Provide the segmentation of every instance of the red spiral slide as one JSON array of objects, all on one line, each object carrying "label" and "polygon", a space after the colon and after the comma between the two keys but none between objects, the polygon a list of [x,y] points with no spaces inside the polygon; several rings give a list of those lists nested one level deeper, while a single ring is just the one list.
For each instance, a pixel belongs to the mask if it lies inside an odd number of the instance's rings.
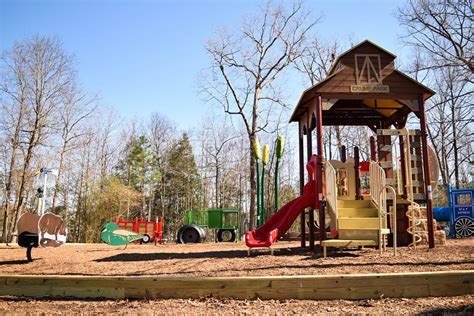
[{"label": "red spiral slide", "polygon": [[259,247],[269,247],[284,234],[285,234],[301,212],[303,212],[305,208],[312,206],[317,209],[318,205],[317,193],[317,160],[316,155],[313,155],[308,163],[306,167],[308,172],[309,182],[305,185],[303,193],[300,197],[294,199],[286,204],[279,210],[263,225],[260,228],[247,232],[245,236],[246,245],[250,248]]}]

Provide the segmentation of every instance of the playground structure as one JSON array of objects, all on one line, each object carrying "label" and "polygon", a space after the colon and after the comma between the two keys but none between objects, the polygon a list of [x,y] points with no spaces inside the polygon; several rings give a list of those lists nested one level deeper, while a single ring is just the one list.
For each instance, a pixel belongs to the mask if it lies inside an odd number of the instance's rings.
[{"label": "playground structure", "polygon": [[177,235],[177,243],[199,243],[205,240],[206,236],[206,230],[213,230],[215,240],[221,242],[234,242],[239,234],[240,220],[240,214],[239,210],[229,209],[209,209],[205,210],[190,210],[186,212],[186,224],[179,229]]},{"label": "playground structure", "polygon": [[[392,237],[394,246],[398,241],[416,246],[415,228],[424,223],[429,233],[433,228],[431,205],[431,188],[425,126],[418,131],[405,129],[403,123],[410,111],[416,112],[424,123],[423,101],[430,96],[430,91],[396,72],[400,81],[413,85],[416,93],[399,93],[400,99],[361,99],[367,95],[391,97],[396,85],[383,88],[378,85],[353,87],[355,92],[337,92],[333,86],[328,93],[316,84],[316,100],[312,91],[302,97],[293,116],[300,124],[300,172],[301,196],[284,206],[260,228],[248,233],[249,247],[268,247],[286,231],[299,215],[302,220],[301,244],[306,247],[305,226],[308,221],[315,222],[314,209],[319,211],[319,223],[324,223],[326,214],[331,218],[329,227],[322,224],[318,235],[313,225],[309,226],[309,246],[314,248],[315,239],[319,237],[323,251],[328,247],[363,246],[385,246],[385,237]],[[116,275],[112,276],[74,275],[0,275],[1,282],[7,286],[0,287],[0,294],[21,296],[132,299],[182,298],[200,298],[204,297],[254,299],[377,299],[383,297],[412,297],[445,296],[471,294],[474,277],[472,270],[458,271],[353,274],[319,275],[192,277],[173,277],[157,275]],[[354,148],[352,159],[343,149],[340,161],[322,159],[321,122],[339,124],[343,118],[350,122],[371,125],[376,136],[371,139],[371,162],[359,162],[358,147]],[[370,54],[362,68],[370,66],[372,55],[385,54],[383,60],[390,59],[385,51],[367,41],[339,57],[326,83],[337,77],[349,64],[344,58],[354,57],[355,51]],[[98,261],[100,266],[121,266],[113,263],[131,261],[135,266],[137,254],[101,257]],[[400,141],[395,145],[400,147],[400,165],[396,167],[398,161],[393,152],[393,136]],[[312,153],[312,128],[317,130],[317,156]],[[308,173],[307,185],[304,185],[304,165]],[[119,230],[117,223],[112,223],[111,232]],[[306,161],[304,153],[304,136],[307,140]],[[397,129],[389,129],[389,122],[395,122]],[[187,257],[180,252],[172,259]],[[388,70],[381,80],[391,76]],[[148,258],[163,258],[168,255],[160,257],[153,254]],[[423,208],[428,219],[422,219]],[[330,261],[330,265],[336,264],[340,261]],[[401,229],[397,239],[396,229]],[[357,265],[351,261],[347,266]],[[379,270],[380,261],[375,264]],[[340,68],[338,62],[345,63]]]},{"label": "playground structure", "polygon": [[137,234],[143,235],[140,242],[146,243],[153,242],[163,244],[163,217],[158,217],[153,221],[147,221],[143,218],[134,217],[136,218],[132,221],[129,221],[115,217],[114,221],[119,229],[131,231]]},{"label": "playground structure", "polygon": [[434,217],[439,222],[449,223],[449,234],[451,238],[461,238],[474,236],[474,189],[454,189],[449,186],[448,189],[448,207],[440,207],[434,208]]},{"label": "playground structure", "polygon": [[[384,247],[388,241],[394,245],[416,247],[422,240],[422,235],[426,232],[429,248],[435,247],[432,202],[432,188],[437,179],[436,166],[429,172],[434,160],[430,159],[427,138],[426,116],[424,104],[427,99],[434,95],[433,91],[395,69],[395,55],[366,40],[337,57],[326,78],[304,92],[289,121],[299,123],[299,150],[300,196],[283,207],[261,227],[245,234],[248,248],[268,247],[289,228],[300,213],[301,248],[306,246],[306,222],[309,222],[309,248],[315,250],[315,239],[319,238],[319,247],[374,246]],[[354,147],[352,157],[348,157],[344,145],[339,160],[324,160],[322,134],[323,126],[366,126],[374,133],[370,140],[370,162],[360,162],[359,147]],[[415,115],[420,121],[419,129],[406,129],[409,114]],[[308,172],[308,184],[304,184],[304,170],[305,160],[312,168]],[[326,228],[326,213],[331,218],[329,235]],[[314,133],[316,137],[316,155],[313,155],[313,137]],[[308,192],[308,188],[315,186],[315,192]],[[314,209],[318,209],[318,220],[314,215]],[[314,231],[319,226],[319,232]],[[306,151],[304,144],[306,137]]]}]

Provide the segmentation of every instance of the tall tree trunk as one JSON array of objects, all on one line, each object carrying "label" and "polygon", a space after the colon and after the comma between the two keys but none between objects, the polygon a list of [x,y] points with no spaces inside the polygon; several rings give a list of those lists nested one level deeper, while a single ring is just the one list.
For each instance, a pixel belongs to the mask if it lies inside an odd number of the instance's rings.
[{"label": "tall tree trunk", "polygon": [[454,168],[455,180],[456,189],[460,189],[459,170],[458,147],[457,142],[456,118],[456,110],[455,106],[454,101],[452,101],[451,106],[451,120],[453,139],[454,164]]},{"label": "tall tree trunk", "polygon": [[216,159],[215,174],[215,207],[217,208],[220,206],[219,201],[219,170],[218,159]]},{"label": "tall tree trunk", "polygon": [[23,167],[18,194],[16,200],[16,204],[14,212],[10,226],[8,231],[7,240],[10,241],[13,232],[15,228],[15,225],[18,219],[19,214],[23,204],[23,195],[25,190],[28,170],[29,169],[34,149],[36,145],[36,139],[38,131],[39,125],[39,118],[37,117],[35,121],[34,127],[31,133],[29,140],[25,158],[24,160]]},{"label": "tall tree trunk", "polygon": [[334,126],[336,134],[337,148],[338,149],[337,151],[340,156],[342,145],[342,139],[340,126]]},{"label": "tall tree trunk", "polygon": [[[250,161],[249,165],[250,171],[250,199],[249,220],[249,228],[250,230],[254,228],[255,227],[256,205],[256,163],[254,158],[252,154],[250,156]],[[252,145],[251,145],[250,146],[250,152],[252,152]],[[251,137],[251,144],[254,143],[253,142]]]},{"label": "tall tree trunk", "polygon": [[60,189],[61,182],[61,178],[63,171],[64,166],[64,162],[66,155],[67,146],[67,142],[64,142],[62,148],[60,155],[60,158],[58,171],[58,175],[57,175],[55,187],[53,195],[52,208],[55,209],[57,205],[57,199]]},{"label": "tall tree trunk", "polygon": [[24,113],[24,109],[23,98],[20,102],[20,106],[18,115],[18,119],[15,127],[15,131],[13,136],[11,145],[12,150],[7,179],[5,185],[5,192],[4,199],[5,197],[4,210],[3,222],[2,233],[2,240],[4,243],[8,242],[8,229],[9,231],[8,222],[9,218],[8,217],[10,205],[10,201],[12,198],[12,185],[15,169],[17,154],[17,150],[19,146],[19,139],[22,122]]}]

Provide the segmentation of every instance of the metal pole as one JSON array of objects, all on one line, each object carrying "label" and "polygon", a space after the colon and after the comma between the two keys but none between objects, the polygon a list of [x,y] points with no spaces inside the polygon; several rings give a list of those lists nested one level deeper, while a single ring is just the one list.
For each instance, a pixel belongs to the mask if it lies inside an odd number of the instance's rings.
[{"label": "metal pole", "polygon": [[45,211],[45,203],[46,195],[47,177],[48,173],[46,169],[43,173],[44,174],[43,185],[43,194],[41,204],[41,212],[40,216],[44,215]]}]

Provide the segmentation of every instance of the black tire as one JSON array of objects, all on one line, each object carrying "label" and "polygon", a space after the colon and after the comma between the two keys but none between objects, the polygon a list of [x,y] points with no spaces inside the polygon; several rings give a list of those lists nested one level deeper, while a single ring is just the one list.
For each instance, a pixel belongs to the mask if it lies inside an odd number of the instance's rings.
[{"label": "black tire", "polygon": [[219,229],[221,230],[218,230],[217,238],[219,242],[234,242],[236,238],[236,235],[235,230],[223,229]]},{"label": "black tire", "polygon": [[151,239],[149,235],[147,234],[145,234],[141,241],[141,242],[147,244],[145,243],[149,243]]},{"label": "black tire", "polygon": [[205,236],[205,231],[200,227],[196,225],[186,225],[182,227],[179,229],[177,238],[179,242],[184,244],[189,243],[200,243],[204,240]]}]

